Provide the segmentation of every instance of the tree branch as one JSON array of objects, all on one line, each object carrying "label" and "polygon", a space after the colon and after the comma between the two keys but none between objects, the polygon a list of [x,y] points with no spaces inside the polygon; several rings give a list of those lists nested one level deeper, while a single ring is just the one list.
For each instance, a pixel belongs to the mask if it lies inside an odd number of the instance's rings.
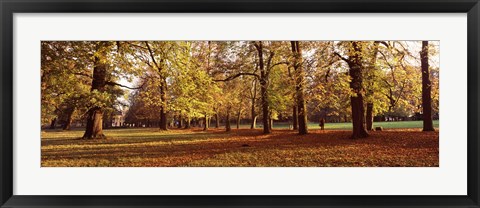
[{"label": "tree branch", "polygon": [[260,78],[257,74],[251,73],[239,73],[235,75],[234,75],[222,80],[215,80],[213,81],[220,82],[225,82],[230,81],[238,77],[243,76],[253,76],[258,79],[260,79]]},{"label": "tree branch", "polygon": [[350,61],[346,58],[345,58],[338,53],[336,52],[333,53],[341,59],[348,63]]},{"label": "tree branch", "polygon": [[151,49],[151,48],[148,43],[148,41],[144,41],[147,47],[151,58],[153,62],[159,71],[161,69],[157,62],[156,61],[154,57],[153,52]]},{"label": "tree branch", "polygon": [[123,41],[126,43],[131,46],[132,46],[143,50],[148,49],[144,47],[139,45],[134,44],[129,41]]},{"label": "tree branch", "polygon": [[383,45],[388,48],[391,48],[389,44],[385,41],[374,41],[377,42]]},{"label": "tree branch", "polygon": [[140,85],[142,86],[136,87],[131,87],[124,85],[114,82],[110,81],[105,82],[106,85],[115,86],[117,86],[133,90],[138,89],[142,89],[144,84]]},{"label": "tree branch", "polygon": [[272,65],[270,68],[272,68],[278,65],[283,65],[281,64],[289,65],[289,62],[285,61],[281,62],[279,62]]}]

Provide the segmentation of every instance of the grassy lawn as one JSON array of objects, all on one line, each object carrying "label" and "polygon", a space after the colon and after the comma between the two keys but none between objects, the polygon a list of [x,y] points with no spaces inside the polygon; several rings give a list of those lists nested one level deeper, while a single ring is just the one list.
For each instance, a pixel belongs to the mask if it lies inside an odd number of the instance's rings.
[{"label": "grassy lawn", "polygon": [[[221,129],[211,129],[206,132],[198,129],[160,131],[155,128],[132,128],[128,129],[108,129],[104,131],[108,139],[104,140],[80,140],[84,130],[63,131],[59,130],[42,132],[42,167],[85,167],[89,166],[104,167],[186,167],[190,166],[213,167],[303,167],[389,167],[402,166],[406,167],[425,166],[439,167],[438,132],[422,132],[418,129],[396,130],[377,132],[372,132],[370,138],[353,140],[349,139],[351,132],[346,130],[311,130],[309,135],[299,136],[294,131],[286,130],[275,130],[271,135],[263,135],[260,129],[251,130],[247,129],[234,130],[230,132],[225,132]],[[332,129],[348,128],[347,124],[329,124]],[[414,124],[402,123],[399,128],[404,128]],[[382,123],[383,128],[388,127]]]}]

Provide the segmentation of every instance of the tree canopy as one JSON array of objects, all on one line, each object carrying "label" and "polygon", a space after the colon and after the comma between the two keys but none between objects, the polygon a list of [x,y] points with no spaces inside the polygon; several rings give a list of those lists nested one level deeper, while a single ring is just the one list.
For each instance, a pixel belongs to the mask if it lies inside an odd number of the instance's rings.
[{"label": "tree canopy", "polygon": [[[224,125],[227,131],[231,130],[230,122],[234,120],[238,127],[241,122],[248,124],[252,129],[260,126],[265,134],[272,132],[272,122],[287,122],[300,134],[308,134],[308,122],[316,122],[322,119],[328,122],[354,122],[352,138],[367,137],[374,120],[422,120],[427,108],[429,118],[439,118],[439,42],[433,41],[41,41],[42,125],[54,127],[59,123],[67,130],[74,120],[87,126],[84,138],[104,138],[102,128],[112,127],[112,115],[121,111],[126,119],[119,126],[155,126],[162,130],[170,128],[190,128],[194,125],[208,129],[213,120],[217,129]],[[257,126],[257,118],[262,121]]]}]

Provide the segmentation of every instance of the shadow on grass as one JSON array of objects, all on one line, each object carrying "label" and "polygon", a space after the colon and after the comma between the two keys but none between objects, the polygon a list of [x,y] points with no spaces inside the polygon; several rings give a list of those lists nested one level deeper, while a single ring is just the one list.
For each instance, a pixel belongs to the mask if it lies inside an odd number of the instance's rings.
[{"label": "shadow on grass", "polygon": [[[194,162],[216,157],[220,155],[242,153],[255,154],[267,151],[281,151],[285,150],[294,151],[300,149],[326,149],[334,151],[340,156],[349,152],[351,148],[361,149],[358,154],[381,152],[387,155],[394,155],[398,153],[385,151],[391,149],[404,149],[408,148],[415,149],[423,148],[438,149],[438,133],[407,132],[404,137],[397,132],[373,132],[369,139],[350,140],[351,131],[325,131],[315,130],[307,135],[298,135],[294,130],[275,130],[271,135],[263,135],[260,129],[251,130],[247,129],[234,130],[227,132],[220,130],[210,130],[206,132],[199,129],[187,130],[172,130],[167,132],[151,131],[147,129],[130,129],[130,131],[106,131],[106,135],[119,135],[105,140],[86,140],[69,137],[42,140],[42,161],[57,160],[67,160],[76,161],[84,159],[111,161],[110,166],[184,166]],[[137,160],[156,161],[145,164],[137,161]],[[138,162],[122,163],[123,159],[127,161],[133,159]],[[119,136],[123,133],[130,133],[131,135]]]}]

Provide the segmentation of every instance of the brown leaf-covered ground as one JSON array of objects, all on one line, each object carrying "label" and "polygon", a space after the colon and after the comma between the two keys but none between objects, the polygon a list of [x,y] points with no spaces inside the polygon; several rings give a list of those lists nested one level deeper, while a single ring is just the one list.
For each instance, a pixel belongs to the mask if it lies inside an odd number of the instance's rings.
[{"label": "brown leaf-covered ground", "polygon": [[211,167],[345,167],[432,167],[439,167],[439,132],[422,132],[418,129],[396,129],[392,131],[372,132],[370,138],[353,140],[349,139],[352,131],[334,130],[327,131],[311,130],[310,134],[301,136],[290,130],[276,130],[270,135],[263,135],[259,129],[253,130],[246,129],[234,130],[229,133],[219,130],[210,130],[206,132],[197,129],[160,131],[156,129],[122,129],[106,130],[105,133],[109,138],[105,140],[81,140],[82,130],[64,132],[60,131],[42,132],[42,158],[41,163],[43,167],[82,167],[86,166],[157,167],[173,166],[178,167],[192,166]]}]

